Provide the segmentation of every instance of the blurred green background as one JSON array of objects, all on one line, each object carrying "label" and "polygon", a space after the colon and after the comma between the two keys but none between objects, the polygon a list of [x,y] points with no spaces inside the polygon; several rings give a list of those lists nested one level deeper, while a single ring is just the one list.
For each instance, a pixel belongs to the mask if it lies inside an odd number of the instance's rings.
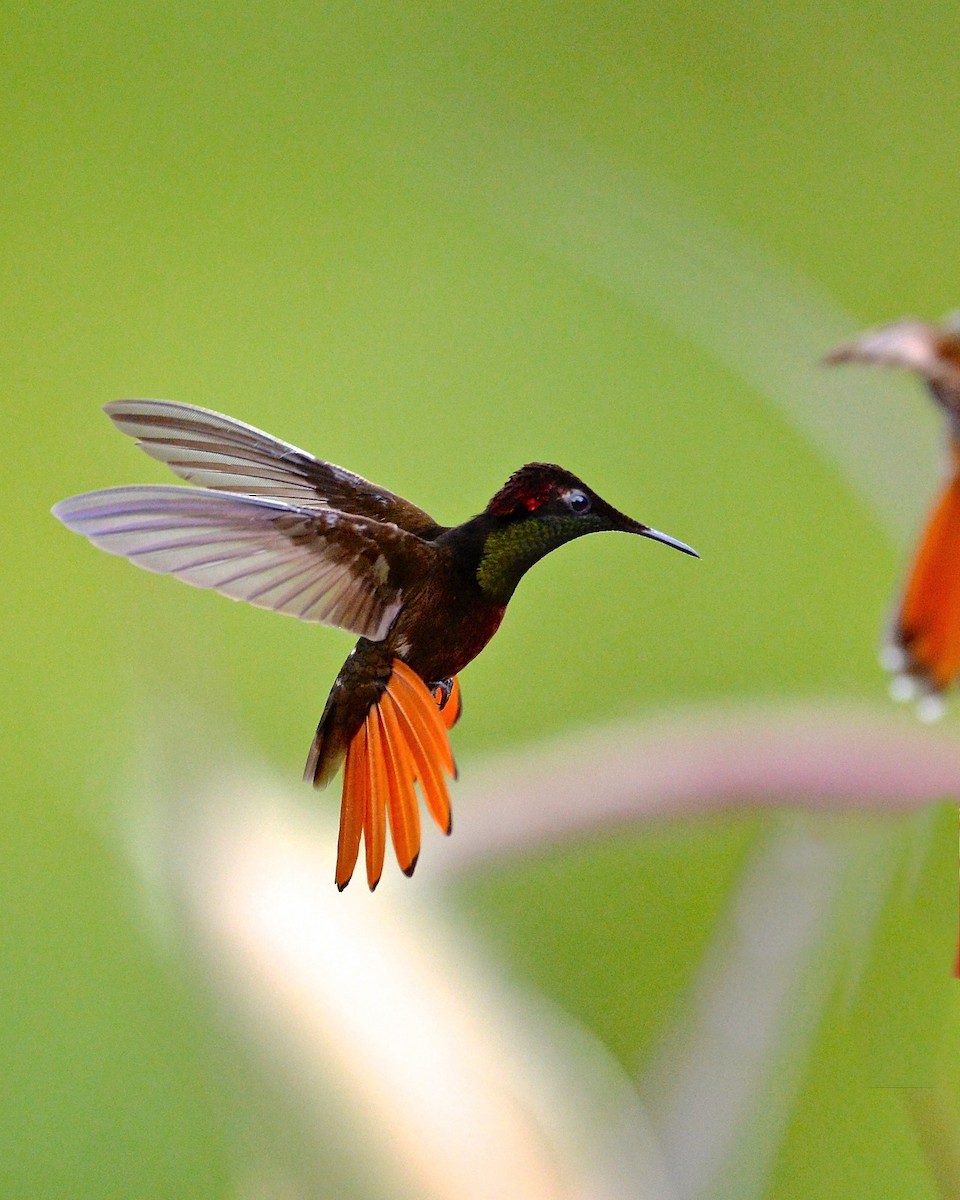
[{"label": "blurred green background", "polygon": [[[936,480],[935,416],[912,383],[882,381],[897,406],[882,411],[930,470],[915,478],[896,454],[877,464],[903,520],[894,529],[842,467],[858,429],[835,456],[766,380],[778,378],[777,340],[758,327],[747,371],[732,332],[751,342],[739,296],[763,270],[755,301],[800,362],[814,363],[834,339],[905,312],[932,318],[956,305],[958,85],[953,50],[936,6],[711,4],[309,5],[3,5],[1,385],[7,419],[3,731],[0,879],[0,1193],[4,1196],[234,1196],[245,1121],[282,1153],[281,1119],[254,1112],[242,1051],[222,1028],[175,946],[159,944],[115,819],[140,754],[163,735],[162,712],[179,699],[296,787],[316,718],[351,640],[152,577],[95,551],[48,516],[51,503],[73,492],[166,476],[112,430],[98,406],[116,396],[164,396],[225,411],[398,490],[450,524],[476,513],[513,468],[533,458],[563,462],[624,510],[697,546],[702,562],[617,538],[585,539],[547,560],[522,584],[500,635],[464,677],[467,716],[455,736],[462,771],[492,752],[609,720],[706,704],[846,697],[885,704],[874,650],[915,522]],[[747,816],[598,841],[461,880],[451,889],[458,919],[510,972],[583,1020],[630,1070],[650,1052],[693,975],[727,895],[766,821]],[[938,1195],[908,1122],[883,1084],[930,1081],[872,1078],[855,1027],[878,1020],[865,998],[830,1006],[766,1195],[793,1197]],[[864,977],[882,992],[890,1044],[916,1039],[916,948],[944,896],[930,863],[953,863],[952,852],[931,854],[911,903],[891,899]],[[653,204],[649,236],[667,256],[649,275],[616,223],[621,194]],[[945,990],[921,1022],[952,1078],[960,1051]],[[716,290],[698,297],[720,320],[704,332],[685,300],[687,265]],[[813,320],[778,327],[778,303],[802,288]],[[550,204],[559,194],[574,217],[562,228]]]}]

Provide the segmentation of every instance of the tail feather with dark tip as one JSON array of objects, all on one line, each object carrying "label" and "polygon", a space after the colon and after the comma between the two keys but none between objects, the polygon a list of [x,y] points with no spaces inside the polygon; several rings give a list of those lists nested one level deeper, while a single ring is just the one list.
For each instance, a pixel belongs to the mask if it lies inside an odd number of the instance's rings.
[{"label": "tail feather with dark tip", "polygon": [[[377,886],[382,872],[388,826],[401,870],[412,876],[420,851],[421,834],[417,784],[430,814],[446,835],[452,828],[450,802],[444,775],[455,777],[456,770],[446,733],[459,715],[459,688],[455,680],[450,699],[442,711],[423,680],[398,658],[378,699],[372,703],[346,747],[336,874],[337,887],[342,891],[352,877],[359,855],[360,841],[364,840],[367,880],[371,890]],[[331,714],[321,723],[308,766],[329,763],[331,757],[324,751],[336,742],[336,735],[328,728]]]}]

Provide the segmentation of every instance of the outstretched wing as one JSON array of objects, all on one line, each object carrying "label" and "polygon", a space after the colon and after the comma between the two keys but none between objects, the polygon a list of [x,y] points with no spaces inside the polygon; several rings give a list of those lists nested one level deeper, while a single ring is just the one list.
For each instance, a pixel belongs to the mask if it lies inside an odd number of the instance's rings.
[{"label": "outstretched wing", "polygon": [[153,572],[174,575],[192,585],[213,589],[228,596],[306,620],[329,624],[375,640],[382,640],[400,609],[403,587],[414,573],[429,570],[432,547],[396,526],[329,509],[305,509],[277,500],[171,486],[117,487],[76,496],[58,503],[52,511],[63,523],[109,553],[120,555]]},{"label": "outstretched wing", "polygon": [[135,438],[148,455],[168,465],[178,476],[199,487],[284,500],[304,509],[329,508],[393,525],[421,536],[439,529],[435,521],[416,505],[338,466],[323,461],[256,428],[210,410],[165,400],[123,399],[105,404],[105,411],[121,431]]},{"label": "outstretched wing", "polygon": [[960,431],[960,328],[955,317],[939,325],[910,318],[906,318],[870,331],[840,346],[826,356],[824,360],[829,365],[853,362],[887,365],[912,370],[927,382],[934,396],[951,417],[955,433]]}]

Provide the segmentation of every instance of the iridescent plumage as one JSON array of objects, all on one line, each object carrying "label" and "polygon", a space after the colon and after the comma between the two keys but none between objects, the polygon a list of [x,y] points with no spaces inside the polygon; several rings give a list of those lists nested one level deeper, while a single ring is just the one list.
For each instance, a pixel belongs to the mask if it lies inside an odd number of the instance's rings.
[{"label": "iridescent plumage", "polygon": [[412,873],[420,851],[419,788],[429,812],[445,833],[451,832],[450,804],[445,777],[456,775],[447,733],[461,712],[457,674],[479,653],[499,627],[508,601],[523,573],[553,548],[589,532],[620,530],[659,540],[692,555],[692,549],[617,512],[571,473],[550,464],[529,464],[513,475],[481,514],[457,527],[444,527],[403,498],[241,422],[206,410],[162,400],[119,400],[105,407],[116,426],[194,487],[134,486],[73,496],[54,507],[56,517],[100,547],[154,571],[286,614],[343,628],[360,636],[332,687],[307,760],[306,779],[322,787],[345,765],[336,881],[341,890],[351,878],[363,839],[369,887],[375,888],[381,874],[388,825],[402,871]]}]

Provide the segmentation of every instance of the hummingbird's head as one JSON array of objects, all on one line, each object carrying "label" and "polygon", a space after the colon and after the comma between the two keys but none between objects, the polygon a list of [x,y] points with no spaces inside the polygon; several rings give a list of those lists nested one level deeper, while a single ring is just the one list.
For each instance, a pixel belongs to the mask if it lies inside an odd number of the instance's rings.
[{"label": "hummingbird's head", "polygon": [[484,545],[477,577],[484,591],[499,598],[507,599],[526,570],[551,550],[585,534],[606,531],[621,531],[657,540],[696,557],[696,551],[684,543],[632,519],[610,505],[572,473],[554,464],[530,463],[516,471],[489,502],[485,515],[492,520]]}]

